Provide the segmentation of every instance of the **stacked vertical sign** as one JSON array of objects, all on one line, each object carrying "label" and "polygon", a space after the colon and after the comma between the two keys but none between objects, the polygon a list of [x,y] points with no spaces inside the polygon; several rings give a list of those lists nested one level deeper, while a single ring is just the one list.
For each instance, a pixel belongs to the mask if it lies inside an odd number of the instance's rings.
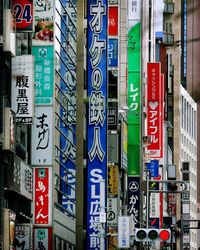
[{"label": "stacked vertical sign", "polygon": [[139,193],[140,181],[140,134],[141,119],[140,112],[140,93],[141,89],[140,82],[140,78],[141,50],[141,32],[140,28],[141,16],[141,0],[134,1],[130,0],[128,3],[128,25],[129,29],[128,34],[128,108],[129,106],[128,115],[128,213],[133,216],[135,227],[139,227],[140,215],[140,197]]},{"label": "stacked vertical sign", "polygon": [[68,1],[62,0],[62,12],[60,27],[62,31],[60,34],[60,71],[58,74],[60,78],[60,91],[59,95],[60,113],[59,117],[60,143],[60,174],[61,178],[60,189],[63,195],[62,198],[62,205],[70,215],[75,216],[75,187],[76,181],[75,177],[76,173],[76,45],[77,41],[76,26],[76,19],[75,6]]},{"label": "stacked vertical sign", "polygon": [[[163,124],[164,116],[164,86],[163,88],[164,82],[164,76],[161,72],[161,62],[151,62],[147,64],[147,134],[150,138],[150,142],[147,147],[146,152],[150,155],[151,159],[151,166],[153,162],[157,162],[158,166],[154,167],[150,170],[152,179],[161,180],[162,178],[162,169],[159,169],[159,176],[153,176],[153,172],[159,168],[159,162],[163,156],[163,130],[164,122]],[[160,222],[156,227],[162,227],[163,209],[163,200],[162,193],[151,193],[150,204],[150,218],[152,222],[156,220]],[[158,208],[157,203],[161,204]],[[158,189],[160,188],[158,185]]]},{"label": "stacked vertical sign", "polygon": [[[106,184],[107,166],[107,0],[88,0],[88,46],[87,51],[88,57],[87,61],[88,71],[88,100],[89,102],[88,107],[87,144],[88,158],[87,165],[88,175],[87,179],[88,183],[87,220],[87,249],[100,249],[100,233],[105,233],[105,227],[101,229],[100,218],[100,182],[104,180]],[[106,185],[104,185],[104,189],[102,192],[101,197],[105,197],[103,201],[101,201],[104,207],[106,203]],[[105,248],[105,239],[101,246]]]},{"label": "stacked vertical sign", "polygon": [[162,144],[163,138],[161,133],[163,129],[162,128],[163,124],[161,118],[162,120],[163,112],[163,106],[162,102],[163,90],[161,82],[161,64],[158,62],[147,63],[147,74],[148,78],[147,95],[147,106],[148,104],[147,111],[147,133],[149,137],[150,135],[151,141],[147,148],[147,153],[151,154],[151,158],[162,158]]},{"label": "stacked vertical sign", "polygon": [[38,0],[34,0],[34,26],[35,24],[34,35],[32,41],[32,53],[35,57],[35,116],[33,121],[32,130],[31,157],[31,162],[34,172],[34,178],[33,189],[34,193],[33,208],[34,213],[33,217],[34,231],[34,249],[52,249],[52,179],[53,151],[53,99],[54,69],[53,28],[54,0],[50,0],[47,2],[42,3]]}]

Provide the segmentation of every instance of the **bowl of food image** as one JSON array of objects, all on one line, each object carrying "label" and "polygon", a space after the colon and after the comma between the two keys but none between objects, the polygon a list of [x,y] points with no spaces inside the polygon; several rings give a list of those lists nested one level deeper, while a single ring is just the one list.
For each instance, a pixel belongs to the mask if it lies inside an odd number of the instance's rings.
[{"label": "bowl of food image", "polygon": [[47,41],[51,41],[52,43],[53,39],[53,22],[49,21],[39,21],[36,26],[35,29],[36,33],[35,34],[34,39],[38,40]]}]

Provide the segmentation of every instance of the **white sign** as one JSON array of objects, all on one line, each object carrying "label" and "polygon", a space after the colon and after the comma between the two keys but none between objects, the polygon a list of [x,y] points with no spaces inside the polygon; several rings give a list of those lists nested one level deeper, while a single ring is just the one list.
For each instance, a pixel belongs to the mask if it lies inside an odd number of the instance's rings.
[{"label": "white sign", "polygon": [[35,107],[35,114],[34,121],[32,127],[32,144],[31,142],[32,150],[32,157],[31,164],[34,165],[52,165],[52,148],[53,150],[52,140],[53,136],[52,133],[53,127],[52,129],[53,119],[53,112],[52,107],[46,106],[41,106],[39,107]]},{"label": "white sign", "polygon": [[16,116],[16,122],[27,123],[32,123],[33,113],[34,88],[34,69],[33,56],[31,55],[24,55],[22,56],[17,56],[13,58],[12,59],[12,100],[11,107],[14,112],[15,112]]},{"label": "white sign", "polygon": [[26,249],[24,250],[31,249],[30,243],[31,233],[31,229],[30,225],[26,224],[16,224],[15,227],[15,234],[16,250]]},{"label": "white sign", "polygon": [[128,216],[119,216],[118,219],[118,247],[121,248],[130,248],[130,217]]},{"label": "white sign", "polygon": [[117,226],[117,212],[118,198],[116,197],[114,198],[108,198],[107,201],[107,222],[108,226]]},{"label": "white sign", "polygon": [[100,223],[106,223],[106,213],[104,212],[100,212],[99,217],[100,215]]}]

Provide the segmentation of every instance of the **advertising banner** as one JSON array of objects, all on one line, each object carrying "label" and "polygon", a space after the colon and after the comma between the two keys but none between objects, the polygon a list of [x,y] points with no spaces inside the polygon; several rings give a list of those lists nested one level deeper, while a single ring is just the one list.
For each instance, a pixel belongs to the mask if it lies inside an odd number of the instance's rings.
[{"label": "advertising banner", "polygon": [[130,248],[130,217],[128,216],[119,216],[118,219],[118,248]]},{"label": "advertising banner", "polygon": [[107,225],[110,226],[115,226],[115,227],[117,226],[118,210],[118,197],[110,198],[108,196],[107,205]]},{"label": "advertising banner", "polygon": [[119,178],[119,173],[118,166],[116,165],[109,165],[108,168],[108,195],[114,197],[114,196],[118,196],[118,192]]},{"label": "advertising banner", "polygon": [[54,0],[43,1],[39,0],[33,0],[34,2],[34,33],[32,41],[33,46],[34,45],[53,45],[54,31],[53,20],[54,22]]},{"label": "advertising banner", "polygon": [[53,137],[53,126],[52,128],[53,122],[53,112],[52,107],[48,106],[47,107],[43,106],[39,106],[41,107],[35,107],[35,114],[34,121],[32,127],[32,140],[31,147],[32,153],[31,164],[34,165],[52,165],[53,163],[52,155],[53,149],[53,141],[52,143]]},{"label": "advertising banner", "polygon": [[136,176],[128,176],[128,211],[127,211],[130,216],[132,216],[134,225],[133,226],[133,227],[140,228],[140,191],[140,177]]},{"label": "advertising banner", "polygon": [[108,39],[108,67],[118,67],[118,39],[117,39],[112,38]]},{"label": "advertising banner", "polygon": [[[107,139],[106,141],[107,133],[107,22],[108,18],[107,13],[107,0],[90,0],[88,3],[88,57],[87,63],[88,67],[88,98],[89,102],[88,107],[88,115],[87,138],[88,143],[87,147],[88,157],[87,162],[88,174],[87,178],[88,182],[88,190],[87,197],[88,201],[87,208],[87,249],[100,249],[100,226],[99,222],[100,204],[100,182],[107,182],[106,178],[107,174]],[[103,188],[101,198],[103,194],[104,200],[102,202],[105,207],[106,201],[106,184]],[[103,246],[105,249],[105,238],[104,240]],[[105,226],[103,230],[106,230]]]},{"label": "advertising banner", "polygon": [[137,1],[129,0],[128,3],[128,26],[129,30],[128,31],[128,96],[127,94],[128,100],[128,134],[128,175],[140,175],[140,146],[141,142],[140,135],[141,135],[140,130],[140,121],[141,117],[140,112],[141,112],[140,108],[141,104],[141,86],[140,82],[141,68],[140,69],[141,61],[141,0],[135,0]]},{"label": "advertising banner", "polygon": [[35,57],[34,71],[35,91],[35,105],[52,105],[53,101],[53,92],[54,76],[53,71],[54,73],[54,51],[53,46],[33,46],[32,49],[32,53]]},{"label": "advertising banner", "polygon": [[16,250],[20,250],[22,249],[26,250],[31,249],[31,243],[32,233],[32,229],[30,224],[15,224],[15,238]]},{"label": "advertising banner", "polygon": [[12,0],[12,10],[15,16],[16,20],[16,31],[19,32],[32,32],[33,28],[33,0]]},{"label": "advertising banner", "polygon": [[52,242],[52,228],[50,227],[46,228],[34,228],[34,246],[33,250],[51,250],[53,249]]},{"label": "advertising banner", "polygon": [[161,64],[158,62],[154,62],[152,63],[148,63],[147,66],[147,75],[148,79],[147,90],[147,135],[151,137],[151,141],[147,148],[147,153],[150,153],[152,158],[161,158],[162,141],[161,140],[162,136],[161,131],[162,133],[161,126],[161,120],[160,116],[161,114],[161,110],[163,113],[163,105],[161,102],[162,100],[161,95],[162,97],[161,80]]},{"label": "advertising banner", "polygon": [[16,122],[27,123],[32,123],[33,113],[34,90],[34,74],[33,69],[34,71],[33,56],[31,55],[23,55],[21,56],[17,56],[13,58],[12,59],[12,89],[11,94],[12,92],[11,107],[14,112],[15,112],[16,116]]},{"label": "advertising banner", "polygon": [[111,36],[118,36],[118,7],[116,6],[114,7],[109,7],[108,14],[108,35]]},{"label": "advertising banner", "polygon": [[75,216],[75,205],[76,165],[76,82],[77,84],[76,75],[76,42],[77,44],[76,35],[76,15],[74,15],[74,6],[68,1],[62,1],[64,6],[66,6],[62,16],[60,25],[62,31],[60,34],[60,70],[58,75],[60,76],[60,88],[59,97],[60,111],[59,116],[60,142],[60,174],[61,178],[60,189],[63,194],[62,199],[62,205],[66,210],[71,215]]},{"label": "advertising banner", "polygon": [[42,168],[35,167],[34,170],[34,200],[33,205],[34,203],[34,210],[33,208],[34,213],[33,220],[33,224],[38,225],[45,225],[47,226],[52,225],[52,168],[50,167],[46,167]]}]

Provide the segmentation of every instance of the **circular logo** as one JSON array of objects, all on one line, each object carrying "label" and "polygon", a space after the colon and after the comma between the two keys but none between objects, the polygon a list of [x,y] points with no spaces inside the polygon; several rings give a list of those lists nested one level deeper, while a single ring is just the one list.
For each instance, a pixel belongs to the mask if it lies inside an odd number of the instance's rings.
[{"label": "circular logo", "polygon": [[139,190],[139,184],[137,182],[133,181],[129,183],[129,187],[128,187],[131,192],[135,192]]},{"label": "circular logo", "polygon": [[110,221],[114,220],[115,218],[115,213],[113,211],[109,211],[107,214],[107,220]]}]

